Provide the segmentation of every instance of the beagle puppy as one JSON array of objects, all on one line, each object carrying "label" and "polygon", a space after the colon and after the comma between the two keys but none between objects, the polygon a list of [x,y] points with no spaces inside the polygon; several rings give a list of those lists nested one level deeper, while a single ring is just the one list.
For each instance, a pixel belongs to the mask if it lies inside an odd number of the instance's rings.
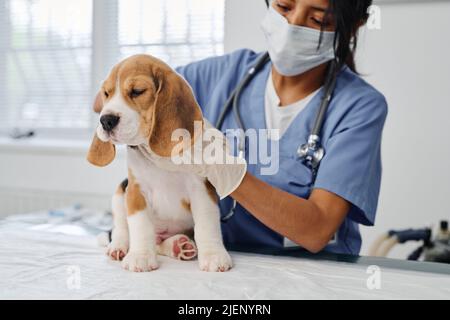
[{"label": "beagle puppy", "polygon": [[232,261],[223,244],[220,226],[220,214],[217,197],[214,188],[203,178],[192,173],[167,171],[156,166],[148,156],[150,150],[159,156],[169,157],[173,148],[177,142],[171,140],[171,133],[177,129],[185,129],[195,138],[194,121],[204,122],[202,113],[194,97],[191,87],[182,77],[162,61],[149,55],[136,55],[123,60],[114,67],[105,81],[97,98],[96,107],[100,114],[99,123],[86,159],[91,163],[102,168],[112,162],[115,156],[115,144],[127,144],[128,178],[119,185],[112,199],[112,208],[114,225],[111,242],[108,247],[108,255],[114,260],[122,260],[122,265],[125,269],[136,272],[150,271],[158,268],[157,254],[164,255],[183,260],[189,260],[197,256],[201,270],[208,271],[228,271],[232,266]]}]

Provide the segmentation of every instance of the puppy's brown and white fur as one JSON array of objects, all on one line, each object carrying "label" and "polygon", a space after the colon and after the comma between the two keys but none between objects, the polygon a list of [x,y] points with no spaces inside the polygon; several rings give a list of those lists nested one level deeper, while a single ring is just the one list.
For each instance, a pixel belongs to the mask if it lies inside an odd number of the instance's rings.
[{"label": "puppy's brown and white fur", "polygon": [[[183,259],[192,259],[197,253],[201,270],[209,271],[226,271],[232,267],[231,258],[224,247],[220,227],[220,214],[215,193],[205,179],[192,173],[166,171],[155,166],[147,155],[151,152],[164,157],[169,157],[176,142],[171,141],[171,135],[174,130],[180,128],[188,130],[194,138],[194,121],[203,121],[201,111],[187,82],[163,62],[149,55],[137,55],[124,60],[114,67],[102,86],[101,97],[103,106],[100,116],[101,123],[98,127],[88,154],[88,160],[98,166],[105,166],[113,160],[115,155],[115,144],[127,144],[128,180],[119,186],[112,202],[114,227],[108,253],[113,259],[122,260],[122,267],[132,271],[149,271],[158,268],[157,253]],[[193,230],[195,243],[187,237]]]}]

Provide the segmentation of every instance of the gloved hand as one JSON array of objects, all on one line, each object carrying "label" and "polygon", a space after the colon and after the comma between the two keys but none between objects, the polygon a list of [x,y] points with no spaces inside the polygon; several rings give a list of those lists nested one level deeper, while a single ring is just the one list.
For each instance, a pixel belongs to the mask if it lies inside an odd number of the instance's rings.
[{"label": "gloved hand", "polygon": [[204,118],[202,134],[196,137],[192,145],[178,148],[172,153],[172,157],[162,157],[156,154],[147,146],[138,148],[144,153],[145,157],[159,167],[170,171],[181,172],[191,172],[208,179],[210,183],[214,186],[221,200],[231,194],[241,183],[245,175],[247,168],[247,164],[245,159],[233,156],[231,154],[227,140],[223,133],[215,128]]}]

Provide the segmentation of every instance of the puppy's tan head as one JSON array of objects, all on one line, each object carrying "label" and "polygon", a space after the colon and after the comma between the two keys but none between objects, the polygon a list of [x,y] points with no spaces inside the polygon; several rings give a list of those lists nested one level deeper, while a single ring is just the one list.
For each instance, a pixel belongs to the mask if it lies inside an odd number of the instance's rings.
[{"label": "puppy's tan head", "polygon": [[172,69],[162,61],[149,55],[136,55],[122,61],[114,67],[108,77],[104,82],[96,100],[95,109],[100,112],[99,124],[88,154],[88,159],[93,165],[104,166],[113,161],[115,154],[114,144],[125,144],[133,146],[147,144],[153,152],[160,156],[166,157],[170,156],[173,148],[178,142],[171,139],[173,130],[180,129],[186,129],[194,138],[194,121],[202,121],[202,113],[194,97],[192,90],[186,81]]}]

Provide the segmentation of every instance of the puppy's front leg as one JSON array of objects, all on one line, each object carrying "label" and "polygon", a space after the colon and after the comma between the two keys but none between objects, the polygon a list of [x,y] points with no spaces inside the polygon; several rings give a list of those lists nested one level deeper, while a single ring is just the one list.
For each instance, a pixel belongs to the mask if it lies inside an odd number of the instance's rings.
[{"label": "puppy's front leg", "polygon": [[149,217],[148,210],[151,210],[141,192],[139,185],[132,179],[130,179],[126,195],[128,216],[127,218],[129,231],[130,245],[129,252],[122,261],[122,265],[125,269],[136,272],[144,272],[154,270],[158,268],[156,248],[156,240],[154,227]]},{"label": "puppy's front leg", "polygon": [[114,260],[122,260],[128,251],[129,247],[129,236],[127,218],[127,209],[125,203],[125,194],[127,179],[119,186],[117,190],[112,199],[112,211],[114,227],[113,228],[111,238],[111,242],[108,246],[107,254]]},{"label": "puppy's front leg", "polygon": [[217,201],[207,194],[212,192],[207,190],[210,186],[206,182],[202,187],[200,186],[191,189],[196,191],[192,192],[191,197],[191,206],[194,222],[194,235],[198,251],[198,257],[201,270],[214,272],[221,271],[228,271],[232,266],[232,261],[230,256],[224,247],[222,237],[220,226],[220,212]]}]

